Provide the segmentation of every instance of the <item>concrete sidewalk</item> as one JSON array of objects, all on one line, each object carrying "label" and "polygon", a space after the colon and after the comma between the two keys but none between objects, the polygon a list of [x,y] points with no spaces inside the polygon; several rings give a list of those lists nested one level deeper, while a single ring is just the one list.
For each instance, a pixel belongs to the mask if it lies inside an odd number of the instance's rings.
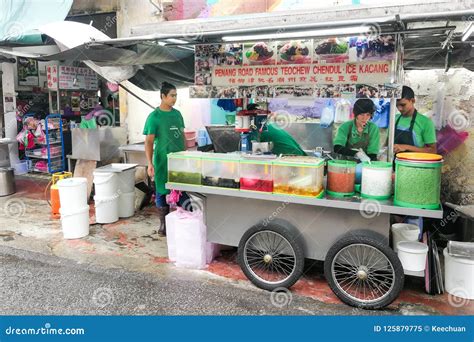
[{"label": "concrete sidewalk", "polygon": [[[64,240],[62,236],[60,220],[51,219],[48,201],[49,193],[45,192],[49,179],[32,176],[16,178],[17,193],[11,196],[0,198],[0,245],[37,253],[69,259],[79,263],[109,268],[120,268],[127,271],[139,272],[169,277],[175,279],[189,275],[208,280],[211,287],[214,282],[224,283],[251,291],[261,291],[253,286],[246,278],[236,262],[236,250],[227,250],[204,270],[192,270],[176,268],[167,258],[166,239],[157,235],[158,220],[152,207],[138,212],[132,218],[120,220],[112,224],[91,224],[89,236],[79,240]],[[474,315],[474,301],[463,300],[447,295],[429,296],[424,292],[422,280],[418,278],[408,278],[403,291],[398,299],[383,312],[390,314],[423,315],[441,314],[450,315]],[[291,288],[293,294],[309,298],[319,307],[327,305],[329,311],[334,312],[335,305],[348,314],[360,314],[360,310],[356,310],[340,302],[330,289],[323,276],[320,263],[307,265],[305,276]],[[90,211],[91,222],[95,222],[93,204]]]}]

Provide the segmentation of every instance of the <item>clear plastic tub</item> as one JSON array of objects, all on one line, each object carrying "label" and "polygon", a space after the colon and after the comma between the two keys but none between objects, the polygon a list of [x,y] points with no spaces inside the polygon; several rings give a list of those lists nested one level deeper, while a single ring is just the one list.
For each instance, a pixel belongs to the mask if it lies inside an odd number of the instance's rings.
[{"label": "clear plastic tub", "polygon": [[175,153],[168,154],[168,181],[172,183],[179,183],[186,184],[201,185],[202,172],[201,169],[201,160],[203,153],[201,152],[179,152]]},{"label": "clear plastic tub", "polygon": [[361,196],[365,198],[379,199],[380,200],[387,199],[391,197],[392,189],[392,163],[386,162],[381,162],[375,161],[370,163],[363,163],[362,173]]},{"label": "clear plastic tub", "polygon": [[240,189],[245,190],[265,192],[273,192],[272,160],[248,160],[240,159]]},{"label": "clear plastic tub", "polygon": [[307,157],[283,157],[273,162],[273,193],[280,194],[313,197],[321,197],[324,193],[323,183],[324,171],[324,162],[321,158]]},{"label": "clear plastic tub", "polygon": [[214,153],[204,153],[202,160],[202,185],[209,186],[233,189],[240,189],[240,156],[234,154]]},{"label": "clear plastic tub", "polygon": [[357,163],[353,161],[339,160],[332,160],[328,162],[327,190],[327,193],[332,196],[339,197],[351,196],[354,195],[355,176],[356,168]]}]

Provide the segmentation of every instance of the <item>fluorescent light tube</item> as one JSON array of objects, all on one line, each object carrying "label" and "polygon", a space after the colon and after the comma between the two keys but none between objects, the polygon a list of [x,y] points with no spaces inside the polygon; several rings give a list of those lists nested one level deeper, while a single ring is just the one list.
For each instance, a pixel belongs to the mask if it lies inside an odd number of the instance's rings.
[{"label": "fluorescent light tube", "polygon": [[467,40],[471,35],[474,29],[473,23],[471,22],[468,27],[463,34],[462,39],[461,39],[463,42]]},{"label": "fluorescent light tube", "polygon": [[187,44],[190,42],[183,40],[179,39],[170,38],[168,39],[165,40],[171,43],[180,44]]},{"label": "fluorescent light tube", "polygon": [[333,36],[349,34],[358,34],[371,32],[373,29],[369,26],[353,26],[355,27],[350,27],[330,29],[313,30],[290,32],[283,32],[271,34],[246,35],[232,36],[223,36],[222,39],[224,41],[244,41],[267,40],[275,39],[296,38],[308,38],[320,36]]}]

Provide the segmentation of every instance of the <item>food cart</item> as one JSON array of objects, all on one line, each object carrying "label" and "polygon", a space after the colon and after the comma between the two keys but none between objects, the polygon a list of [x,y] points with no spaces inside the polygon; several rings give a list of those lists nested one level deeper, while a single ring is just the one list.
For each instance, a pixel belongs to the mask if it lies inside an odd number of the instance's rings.
[{"label": "food cart", "polygon": [[[167,185],[168,189],[188,192],[202,199],[202,208],[207,228],[207,239],[211,242],[238,247],[238,261],[244,273],[257,287],[271,291],[290,287],[302,276],[305,258],[323,261],[325,277],[334,293],[347,304],[365,309],[377,309],[389,305],[399,294],[403,287],[405,274],[424,277],[424,271],[416,272],[404,270],[399,258],[389,245],[390,215],[412,216],[441,219],[443,214],[437,202],[436,207],[428,209],[395,205],[392,199],[364,199],[357,195],[340,198],[328,195],[316,197],[285,195],[268,192],[245,191],[239,190],[170,181]],[[202,73],[211,72],[213,82],[208,85],[203,77],[190,93],[202,97],[212,97],[220,92],[215,87],[239,93],[233,86],[252,84],[262,86],[254,83],[255,76],[266,72],[276,74],[274,79],[269,78],[267,82],[295,86],[292,92],[283,86],[272,90],[273,94],[293,94],[298,90],[299,96],[316,83],[332,83],[346,86],[339,89],[356,93],[350,86],[358,83],[388,86],[391,103],[388,125],[388,162],[393,159],[395,104],[401,81],[401,59],[402,39],[396,39],[387,65],[385,60],[376,60],[353,63],[336,56],[324,56],[325,60],[311,65],[304,59],[295,66],[288,67],[288,60],[268,67],[268,63],[259,63],[259,50],[263,59],[269,60],[275,57],[270,51],[272,42],[248,44],[250,51],[243,51],[243,66],[215,66],[207,70],[195,70]],[[332,41],[328,40],[316,47],[316,54],[321,53]],[[286,57],[291,46],[274,44],[279,52],[285,50]],[[205,49],[196,49],[200,54],[198,60],[206,60]],[[328,94],[328,89],[319,87],[318,94]],[[360,58],[356,41],[351,42],[357,51],[356,58]],[[306,45],[295,47],[304,53]],[[237,53],[234,45],[232,53],[234,58]],[[340,75],[347,77],[342,82]],[[398,38],[397,32],[390,32]],[[339,44],[336,49],[344,49]],[[317,45],[315,37],[313,48]],[[245,66],[245,58],[249,59]]]},{"label": "food cart", "polygon": [[[404,270],[395,252],[389,247],[390,215],[419,216],[430,218],[442,218],[442,211],[410,208],[394,206],[392,201],[378,201],[352,198],[348,200],[328,198],[320,199],[252,192],[192,185],[168,183],[167,188],[197,194],[202,200],[208,241],[221,244],[238,247],[238,259],[243,272],[256,286],[270,291],[291,286],[301,277],[305,258],[324,261],[324,272],[331,288],[340,299],[353,306],[374,309],[381,308],[392,302],[398,295],[404,285]],[[425,276],[423,272],[409,275]],[[367,282],[357,281],[367,279]]]}]

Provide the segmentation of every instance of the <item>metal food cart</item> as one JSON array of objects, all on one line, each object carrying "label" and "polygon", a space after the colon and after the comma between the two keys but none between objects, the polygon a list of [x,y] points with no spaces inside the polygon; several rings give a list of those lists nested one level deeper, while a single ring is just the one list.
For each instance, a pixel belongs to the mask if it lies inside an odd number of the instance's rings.
[{"label": "metal food cart", "polygon": [[[347,304],[363,308],[374,309],[385,307],[396,299],[403,287],[405,273],[396,253],[389,247],[390,215],[417,216],[429,218],[442,218],[442,210],[426,210],[394,206],[391,200],[384,201],[362,200],[356,197],[344,200],[327,197],[323,199],[309,198],[191,185],[168,183],[167,188],[192,193],[202,199],[203,211],[207,228],[207,239],[211,242],[238,247],[238,261],[245,275],[258,287],[271,291],[292,286],[302,276],[305,258],[324,261],[324,272],[331,288],[338,297]],[[415,276],[425,276],[421,273],[408,273]]]}]

